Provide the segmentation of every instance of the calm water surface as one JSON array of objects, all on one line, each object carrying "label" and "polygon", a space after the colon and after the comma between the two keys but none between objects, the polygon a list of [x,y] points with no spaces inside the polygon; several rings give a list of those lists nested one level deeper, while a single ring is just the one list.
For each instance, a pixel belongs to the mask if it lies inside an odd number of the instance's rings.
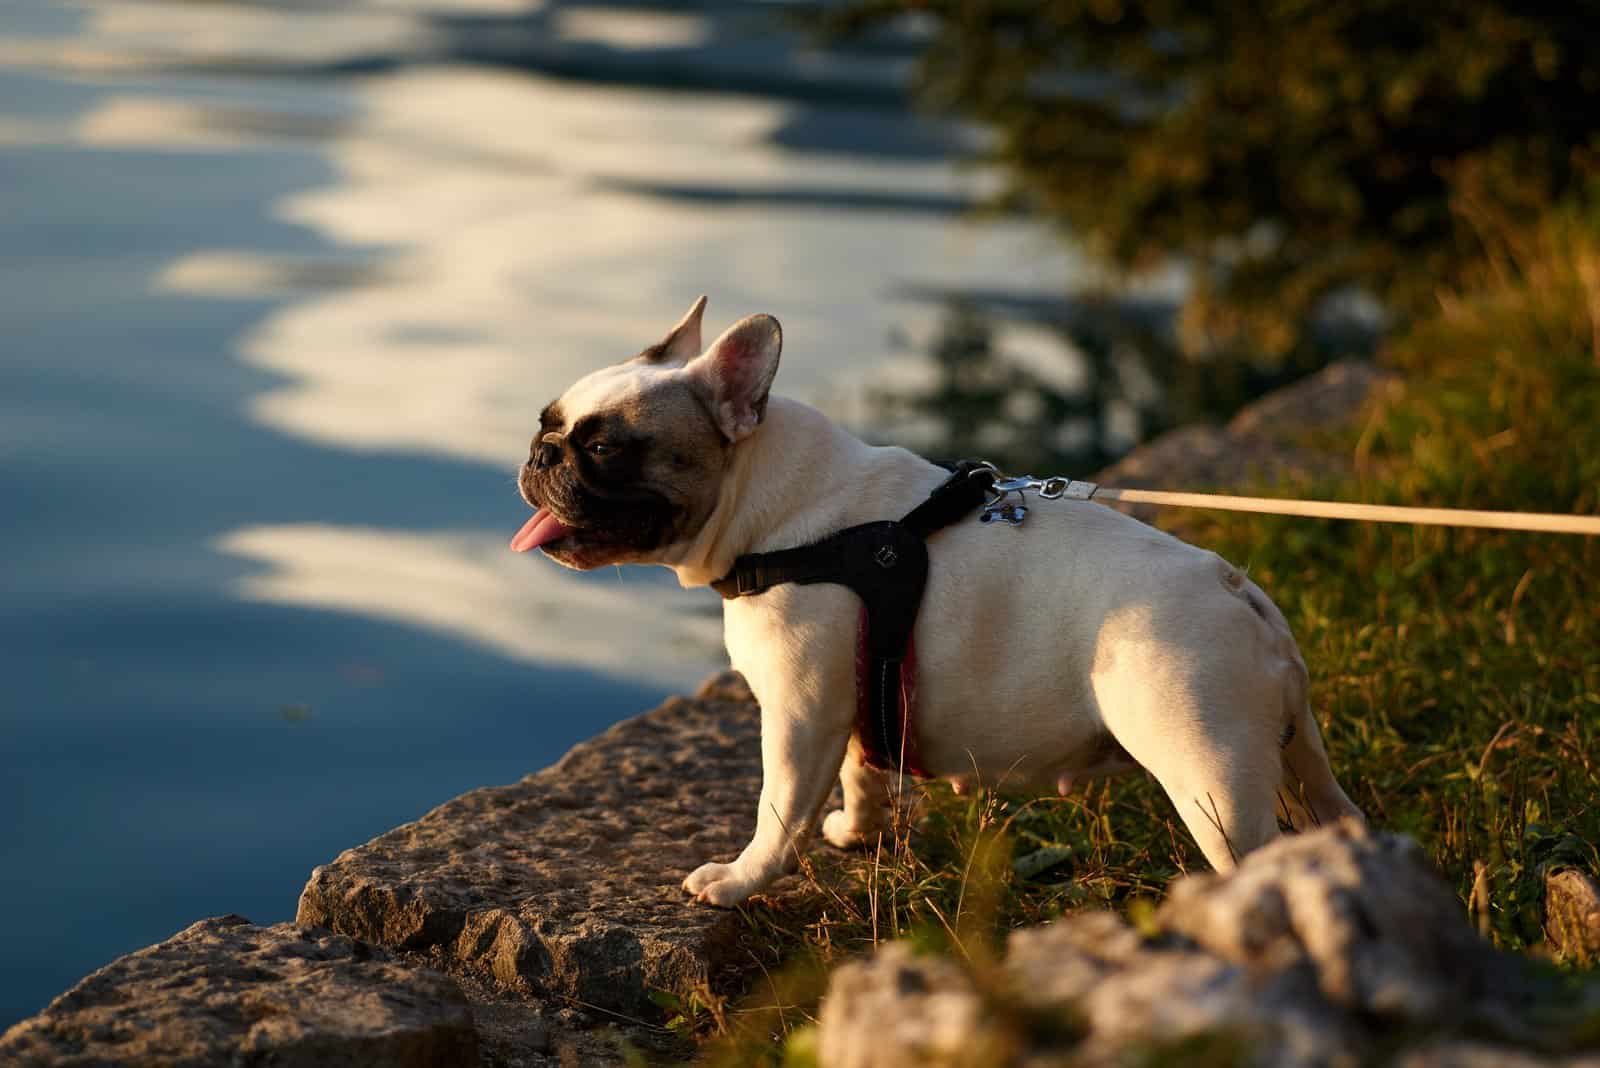
[{"label": "calm water surface", "polygon": [[[911,117],[900,102],[905,66],[892,49],[852,56],[816,51],[773,27],[770,4],[634,7],[482,2],[348,5],[329,15],[301,6],[14,1],[0,8],[0,915],[9,919],[0,967],[0,1026],[28,1014],[91,969],[206,916],[235,911],[265,924],[289,918],[310,867],[470,787],[513,780],[552,761],[571,744],[690,685],[722,662],[716,599],[648,570],[575,575],[504,550],[525,515],[510,479],[542,405],[579,374],[652,344],[699,292],[711,294],[710,330],[757,309],[779,314],[788,340],[780,387],[855,421],[866,386],[919,374],[913,351],[939,317],[926,295],[980,288],[1029,298],[1058,295],[1081,267],[1045,233],[1016,221],[975,221],[968,211],[991,177],[950,165],[972,135]],[[1070,372],[1070,356],[1034,345],[1033,358]]]}]

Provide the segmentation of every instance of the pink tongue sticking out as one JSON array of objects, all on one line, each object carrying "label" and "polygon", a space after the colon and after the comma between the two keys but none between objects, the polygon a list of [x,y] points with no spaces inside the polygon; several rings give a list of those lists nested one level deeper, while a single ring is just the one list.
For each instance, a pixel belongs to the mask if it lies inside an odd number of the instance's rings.
[{"label": "pink tongue sticking out", "polygon": [[568,533],[571,528],[560,522],[551,512],[540,508],[535,513],[510,541],[510,548],[516,552],[525,552],[561,537]]}]

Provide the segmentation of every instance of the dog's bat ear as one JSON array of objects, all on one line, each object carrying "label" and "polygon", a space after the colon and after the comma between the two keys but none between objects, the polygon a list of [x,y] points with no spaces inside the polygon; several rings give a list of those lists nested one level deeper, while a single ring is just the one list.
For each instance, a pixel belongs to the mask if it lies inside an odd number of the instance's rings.
[{"label": "dog's bat ear", "polygon": [[662,342],[643,352],[635,358],[644,362],[680,367],[701,353],[702,317],[708,298],[703,294],[693,303],[688,311]]},{"label": "dog's bat ear", "polygon": [[742,319],[729,328],[703,353],[685,368],[701,390],[722,433],[732,443],[748,436],[764,417],[770,388],[777,371],[782,343],[781,327],[774,317],[763,313]]}]

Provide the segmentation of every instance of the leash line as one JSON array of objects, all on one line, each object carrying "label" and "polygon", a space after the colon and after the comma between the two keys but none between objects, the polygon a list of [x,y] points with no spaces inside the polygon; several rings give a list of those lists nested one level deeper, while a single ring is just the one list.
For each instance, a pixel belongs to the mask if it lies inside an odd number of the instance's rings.
[{"label": "leash line", "polygon": [[1600,536],[1600,516],[1378,505],[1328,501],[1251,497],[1215,494],[1134,489],[1120,489],[1096,486],[1085,495],[1098,500],[1318,518],[1570,534]]}]

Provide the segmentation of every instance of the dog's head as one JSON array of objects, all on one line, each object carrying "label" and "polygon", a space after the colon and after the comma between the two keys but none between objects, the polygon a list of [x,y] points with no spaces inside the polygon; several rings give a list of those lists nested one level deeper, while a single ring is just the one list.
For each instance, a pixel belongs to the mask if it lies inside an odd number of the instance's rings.
[{"label": "dog's head", "polygon": [[701,319],[707,298],[701,296],[663,341],[626,361],[585,376],[544,409],[518,480],[522,496],[537,511],[511,542],[514,551],[538,548],[562,564],[577,569],[659,559],[666,549],[693,537],[714,510],[732,450],[755,430],[763,419],[782,344],[778,320],[764,314],[737,321],[707,349],[701,350]]}]

